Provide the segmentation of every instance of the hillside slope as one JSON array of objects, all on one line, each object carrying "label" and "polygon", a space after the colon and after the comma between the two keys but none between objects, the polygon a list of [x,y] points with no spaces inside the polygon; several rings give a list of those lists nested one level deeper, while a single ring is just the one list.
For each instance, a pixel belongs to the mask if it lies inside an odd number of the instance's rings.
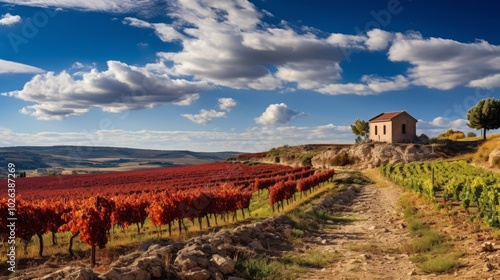
[{"label": "hillside slope", "polygon": [[291,146],[285,146],[272,149],[266,153],[261,153],[241,155],[237,159],[265,162],[268,163],[276,163],[295,166],[311,165],[317,168],[348,167],[346,168],[362,169],[374,167],[383,164],[390,163],[420,161],[424,160],[442,158],[447,158],[475,153],[480,142],[475,141],[469,142],[465,142],[443,141],[442,143],[430,145],[416,144],[367,143],[353,145],[341,144],[331,144]]},{"label": "hillside slope", "polygon": [[31,147],[8,147],[0,148],[0,167],[5,166],[10,162],[15,163],[18,171],[25,170],[30,170],[38,168],[58,167],[69,168],[105,168],[115,168],[127,166],[133,169],[143,167],[164,167],[207,163],[225,160],[236,155],[236,152],[203,152],[181,151],[171,151],[140,149],[105,147],[75,146],[63,146]]},{"label": "hillside slope", "polygon": [[473,157],[474,158],[474,162],[480,166],[490,168],[496,168],[500,169],[500,134],[495,134],[490,136],[489,136],[487,141],[482,144],[477,150]]}]

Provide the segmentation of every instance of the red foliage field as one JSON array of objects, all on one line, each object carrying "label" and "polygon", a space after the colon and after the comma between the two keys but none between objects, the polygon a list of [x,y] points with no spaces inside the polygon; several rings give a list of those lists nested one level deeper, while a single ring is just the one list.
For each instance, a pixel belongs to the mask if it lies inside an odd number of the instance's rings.
[{"label": "red foliage field", "polygon": [[[135,223],[139,232],[140,226],[149,217],[154,226],[168,225],[169,231],[176,220],[180,232],[183,219],[197,220],[202,227],[201,219],[205,217],[209,227],[209,216],[215,217],[217,223],[217,215],[223,218],[239,210],[248,209],[253,192],[271,187],[271,204],[289,198],[297,191],[296,185],[299,181],[299,191],[309,190],[316,183],[325,181],[333,176],[333,172],[314,175],[315,171],[309,167],[293,167],[265,164],[252,165],[225,163],[209,164],[148,170],[82,175],[69,175],[21,178],[15,179],[17,199],[15,213],[23,222],[18,224],[18,238],[28,241],[36,234],[41,240],[42,235],[48,232],[69,231],[92,247],[104,247],[107,242],[107,233],[113,225],[125,227]],[[1,214],[0,219],[0,233],[4,238],[9,234],[7,226],[8,220]],[[5,198],[0,201],[0,213],[8,213],[8,204]],[[43,255],[43,245],[41,241],[39,255]],[[7,184],[6,180],[1,180],[0,184]]]}]

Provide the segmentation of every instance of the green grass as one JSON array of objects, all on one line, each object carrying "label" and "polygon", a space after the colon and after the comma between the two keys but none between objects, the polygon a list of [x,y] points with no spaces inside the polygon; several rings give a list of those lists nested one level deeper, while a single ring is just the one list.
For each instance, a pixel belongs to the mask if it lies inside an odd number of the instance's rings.
[{"label": "green grass", "polygon": [[410,221],[414,219],[417,214],[417,210],[414,206],[412,201],[407,197],[405,196],[403,196],[399,199],[398,204],[402,209],[403,211],[404,220]]},{"label": "green grass", "polygon": [[445,256],[440,256],[432,258],[427,260],[422,263],[421,268],[424,272],[429,273],[447,273],[452,272],[459,267],[459,264],[457,256],[451,255],[443,255]]},{"label": "green grass", "polygon": [[243,274],[246,279],[264,280],[279,279],[294,279],[292,273],[286,267],[284,263],[277,260],[272,260],[265,256],[254,256],[249,258],[241,259],[236,259],[236,269]]},{"label": "green grass", "polygon": [[338,253],[327,252],[323,252],[315,250],[310,250],[304,253],[289,252],[278,258],[272,258],[266,255],[248,254],[240,254],[235,259],[236,265],[236,269],[243,274],[242,276],[246,279],[265,280],[296,279],[310,268],[323,268],[337,261],[342,255]]},{"label": "green grass", "polygon": [[405,220],[408,224],[407,229],[412,237],[409,241],[401,245],[401,251],[405,252],[411,255],[410,260],[416,264],[424,273],[448,273],[453,271],[460,266],[459,255],[452,253],[452,244],[447,241],[445,236],[431,229],[430,225],[420,220],[418,210],[409,196],[402,196],[399,201],[399,205],[402,209]]},{"label": "green grass", "polygon": [[424,223],[420,222],[422,221],[412,220],[414,221],[411,221],[408,227],[408,230],[411,235],[414,236],[424,235],[425,233],[429,231],[430,227],[428,224]]}]

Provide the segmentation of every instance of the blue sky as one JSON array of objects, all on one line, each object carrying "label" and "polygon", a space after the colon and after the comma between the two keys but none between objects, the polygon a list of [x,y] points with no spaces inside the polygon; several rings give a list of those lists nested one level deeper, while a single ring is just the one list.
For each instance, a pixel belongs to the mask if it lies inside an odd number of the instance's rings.
[{"label": "blue sky", "polygon": [[419,120],[416,132],[434,136],[449,128],[471,131],[466,125],[465,112],[482,98],[500,96],[500,46],[498,9],[492,1],[475,2],[390,0],[386,1],[286,1],[282,0],[230,1],[184,0],[173,1],[147,0],[0,0],[0,146],[29,145],[86,145],[205,151],[259,151],[286,144],[319,143],[352,143],[354,138],[348,126],[357,118],[368,119],[382,112],[405,110]]}]

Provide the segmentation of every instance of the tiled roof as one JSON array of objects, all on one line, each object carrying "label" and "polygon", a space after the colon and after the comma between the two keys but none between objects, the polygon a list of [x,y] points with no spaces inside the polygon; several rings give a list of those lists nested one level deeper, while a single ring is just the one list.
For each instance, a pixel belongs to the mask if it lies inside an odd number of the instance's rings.
[{"label": "tiled roof", "polygon": [[411,117],[414,118],[406,112],[404,111],[399,111],[397,112],[392,112],[382,113],[369,120],[369,122],[381,122],[388,121],[401,114],[405,113]]}]

